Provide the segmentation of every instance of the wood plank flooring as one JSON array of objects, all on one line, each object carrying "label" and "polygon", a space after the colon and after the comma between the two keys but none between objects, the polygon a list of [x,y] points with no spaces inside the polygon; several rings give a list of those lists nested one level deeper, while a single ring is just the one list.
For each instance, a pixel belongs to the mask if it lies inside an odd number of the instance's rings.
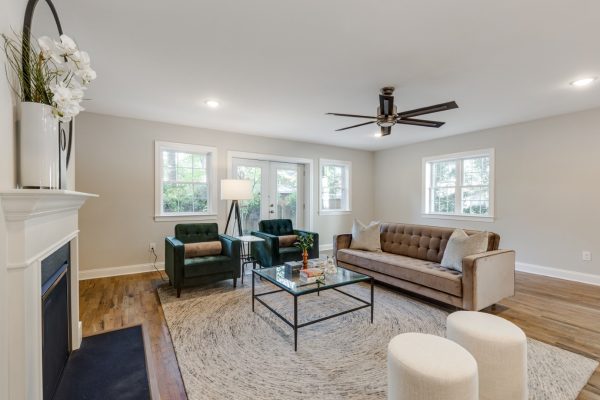
[{"label": "wood plank flooring", "polygon": [[[600,361],[600,287],[522,273],[517,273],[516,295],[493,308],[486,310],[510,320],[520,326],[528,336]],[[144,323],[150,338],[159,389],[162,399],[168,400],[185,399],[186,395],[167,326],[156,290],[158,286],[165,284],[157,273],[149,273],[80,281],[80,318],[83,323],[83,336],[136,323]],[[577,400],[600,400],[600,367],[592,377]]]}]

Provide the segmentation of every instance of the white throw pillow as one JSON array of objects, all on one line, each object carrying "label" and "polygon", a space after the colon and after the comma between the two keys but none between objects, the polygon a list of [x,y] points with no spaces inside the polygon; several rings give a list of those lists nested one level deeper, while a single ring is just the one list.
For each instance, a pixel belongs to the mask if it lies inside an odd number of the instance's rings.
[{"label": "white throw pillow", "polygon": [[482,232],[469,236],[463,229],[456,229],[448,240],[441,263],[441,266],[462,272],[462,261],[464,257],[485,252],[488,247],[488,240],[489,236],[488,232]]},{"label": "white throw pillow", "polygon": [[350,246],[350,249],[363,250],[377,252],[381,252],[380,229],[381,223],[373,221],[367,226],[361,223],[358,219],[354,219],[352,231],[352,238]]}]

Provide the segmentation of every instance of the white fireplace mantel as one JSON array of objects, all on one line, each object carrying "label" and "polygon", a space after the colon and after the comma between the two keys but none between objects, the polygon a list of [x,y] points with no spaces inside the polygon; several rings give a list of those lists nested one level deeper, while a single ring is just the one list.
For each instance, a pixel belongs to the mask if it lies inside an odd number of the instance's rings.
[{"label": "white fireplace mantel", "polygon": [[10,399],[42,400],[42,360],[41,287],[41,261],[67,243],[71,243],[70,287],[71,309],[71,349],[79,348],[81,341],[79,318],[78,265],[78,210],[87,200],[99,196],[92,194],[61,190],[27,189],[0,190],[0,201],[4,216],[7,232],[7,242],[8,298],[10,302],[8,313],[9,366],[10,365],[9,387]]}]

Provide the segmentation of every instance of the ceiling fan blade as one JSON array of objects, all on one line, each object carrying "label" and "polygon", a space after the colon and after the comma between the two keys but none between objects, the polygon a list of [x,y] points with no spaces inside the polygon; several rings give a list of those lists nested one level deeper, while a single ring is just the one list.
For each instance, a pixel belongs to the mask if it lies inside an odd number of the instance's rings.
[{"label": "ceiling fan blade", "polygon": [[427,127],[439,128],[445,124],[445,122],[434,121],[415,119],[408,119],[410,118],[404,119],[398,119],[395,123],[413,125]]},{"label": "ceiling fan blade", "polygon": [[356,115],[352,114],[333,113],[326,113],[326,115],[342,116],[347,117],[366,118],[373,119],[377,119],[377,117],[371,116]]},{"label": "ceiling fan blade", "polygon": [[381,127],[381,137],[386,136],[391,134],[391,127]]},{"label": "ceiling fan blade", "polygon": [[374,123],[377,121],[371,121],[369,122],[363,123],[347,127],[335,130],[336,132],[358,127]]},{"label": "ceiling fan blade", "polygon": [[426,107],[402,112],[397,114],[398,118],[408,118],[421,115],[443,111],[458,108],[458,104],[454,101],[449,102]]},{"label": "ceiling fan blade", "polygon": [[379,112],[383,115],[392,115],[393,113],[394,97],[389,95],[384,95],[380,94],[379,96],[380,106]]}]

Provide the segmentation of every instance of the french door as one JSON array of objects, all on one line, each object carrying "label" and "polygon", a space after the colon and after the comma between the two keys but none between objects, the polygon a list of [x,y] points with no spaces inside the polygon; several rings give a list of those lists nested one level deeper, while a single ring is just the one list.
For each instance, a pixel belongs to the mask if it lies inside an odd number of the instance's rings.
[{"label": "french door", "polygon": [[291,219],[294,226],[301,229],[304,225],[304,165],[300,164],[275,162],[237,158],[232,158],[233,178],[250,180],[252,184],[252,190],[253,196],[251,200],[240,201],[240,207],[243,233],[248,234],[254,230],[258,230],[258,224],[260,220],[271,219]]}]

